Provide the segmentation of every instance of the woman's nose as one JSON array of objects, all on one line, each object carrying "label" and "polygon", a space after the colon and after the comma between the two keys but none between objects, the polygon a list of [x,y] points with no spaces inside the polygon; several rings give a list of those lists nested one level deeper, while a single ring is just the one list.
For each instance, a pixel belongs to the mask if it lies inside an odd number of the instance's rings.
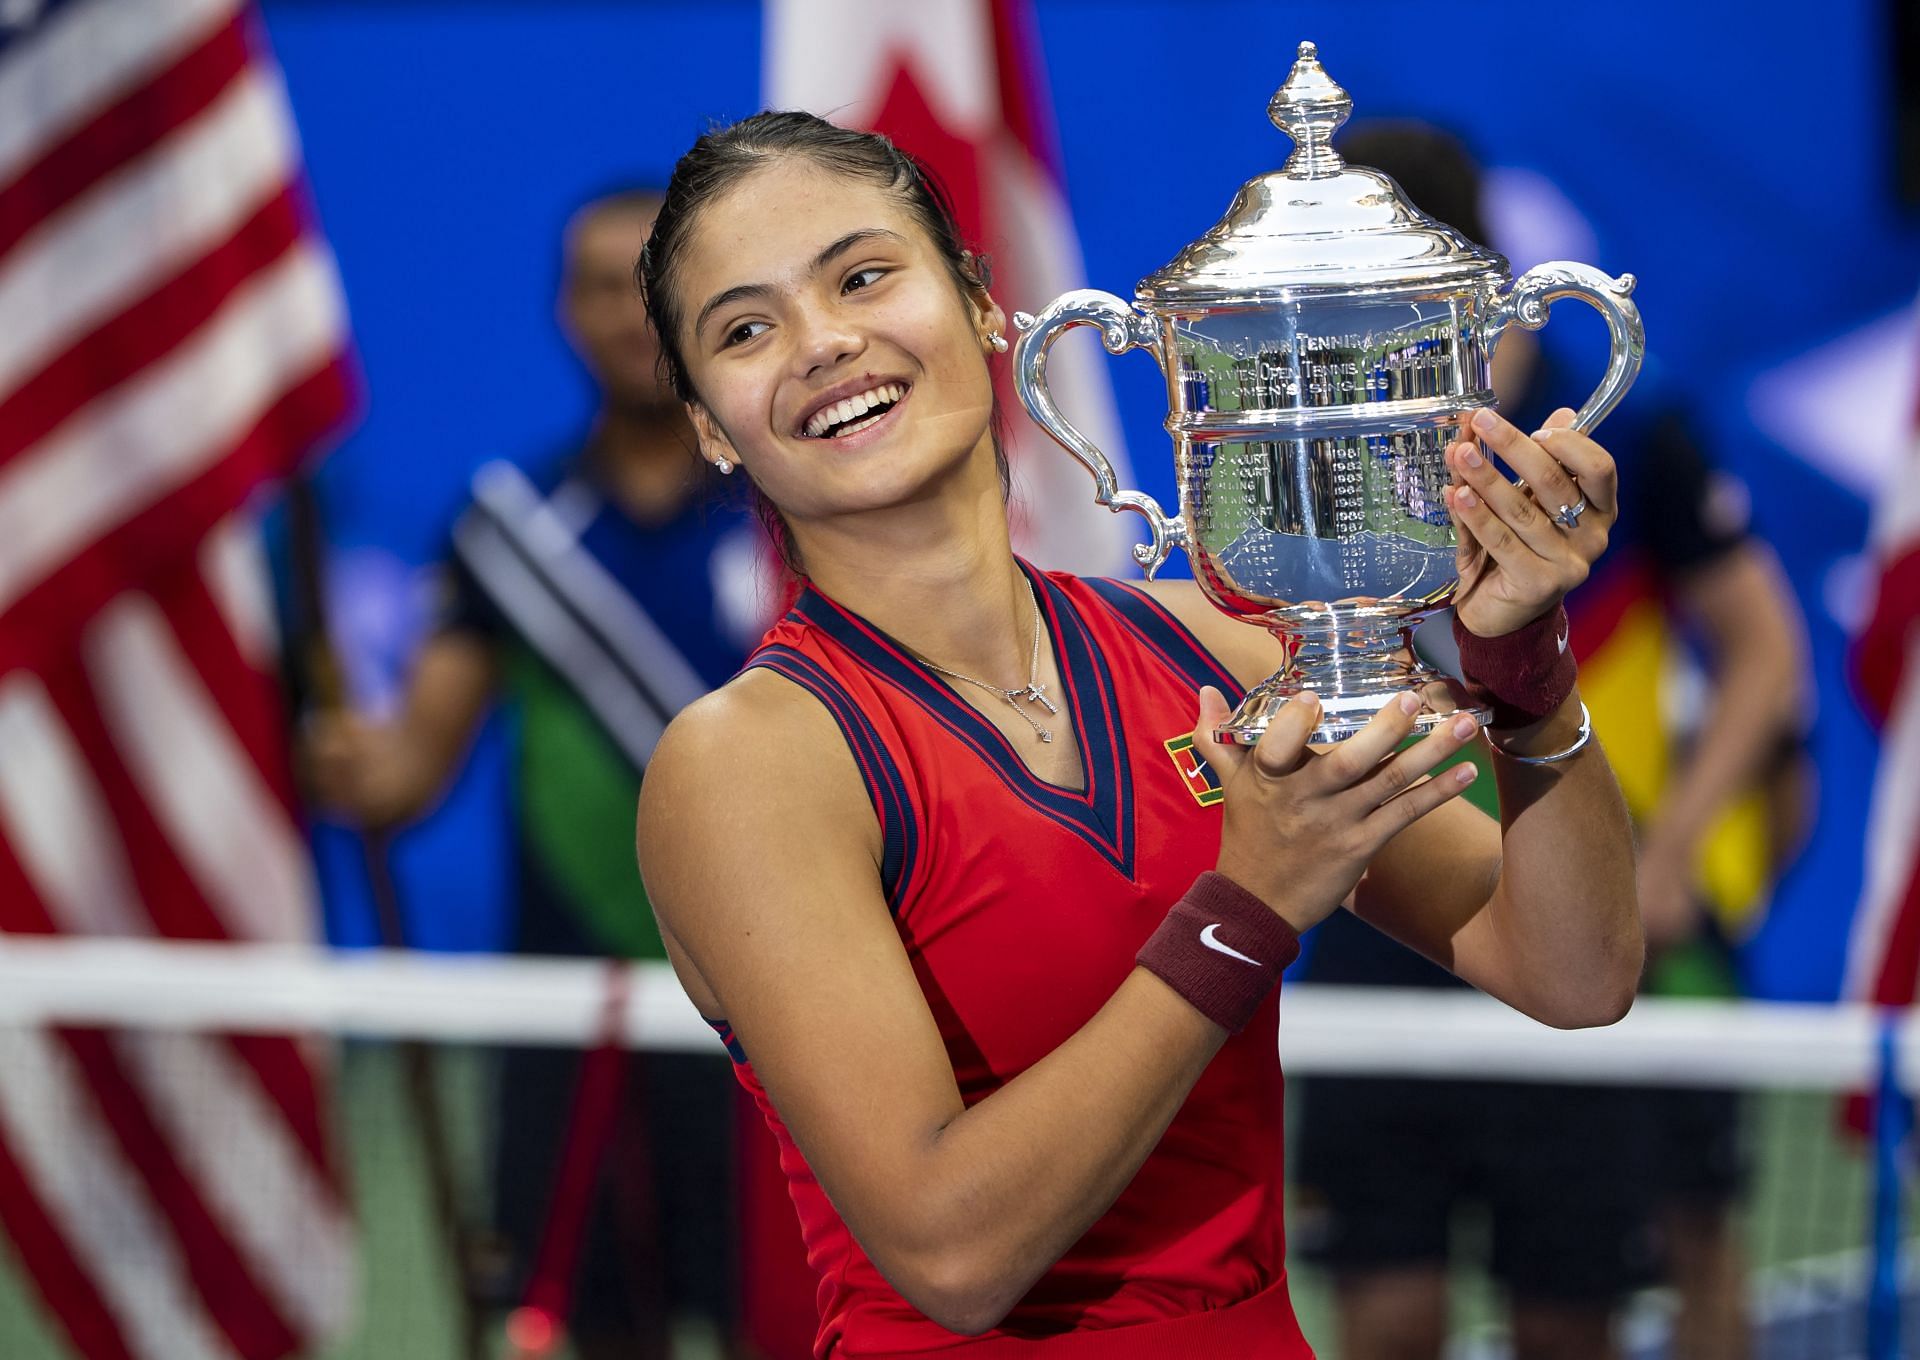
[{"label": "woman's nose", "polygon": [[861,334],[843,318],[828,309],[809,310],[800,322],[801,336],[797,353],[803,375],[810,376],[824,369],[831,369],[861,352],[865,343]]}]

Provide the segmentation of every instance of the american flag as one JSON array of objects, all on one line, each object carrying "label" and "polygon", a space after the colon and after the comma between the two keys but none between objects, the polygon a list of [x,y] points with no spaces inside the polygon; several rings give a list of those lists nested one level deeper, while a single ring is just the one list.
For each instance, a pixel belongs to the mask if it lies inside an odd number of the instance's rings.
[{"label": "american flag", "polygon": [[1882,490],[1873,529],[1872,547],[1878,574],[1875,605],[1857,644],[1854,663],[1862,697],[1882,728],[1882,745],[1867,830],[1865,882],[1850,941],[1847,996],[1887,1006],[1907,1006],[1920,999],[1920,372],[1916,372],[1911,397],[1908,448]]},{"label": "american flag", "polygon": [[[268,593],[245,502],[343,421],[352,403],[343,308],[333,262],[308,220],[286,94],[251,10],[234,0],[0,0],[0,932],[305,941],[315,926],[315,885],[293,810]],[[353,1235],[324,1120],[323,1070],[297,1039],[66,1029],[0,1033],[0,1233],[74,1354],[92,1358],[276,1357],[296,1353],[341,1324],[354,1294]]]}]

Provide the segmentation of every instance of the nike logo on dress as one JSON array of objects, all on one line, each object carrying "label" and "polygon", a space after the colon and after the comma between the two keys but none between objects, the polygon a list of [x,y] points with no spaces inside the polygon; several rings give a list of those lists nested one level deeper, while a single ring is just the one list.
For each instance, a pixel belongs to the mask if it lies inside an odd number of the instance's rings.
[{"label": "nike logo on dress", "polygon": [[1200,939],[1204,946],[1210,949],[1255,966],[1261,966],[1258,961],[1236,950],[1217,939],[1216,933],[1220,927],[1219,923],[1207,925],[1200,933]]}]

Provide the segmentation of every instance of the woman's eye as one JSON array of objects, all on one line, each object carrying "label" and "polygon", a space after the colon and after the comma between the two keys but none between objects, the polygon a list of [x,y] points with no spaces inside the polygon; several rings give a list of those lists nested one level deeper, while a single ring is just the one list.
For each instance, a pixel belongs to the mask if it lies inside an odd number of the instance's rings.
[{"label": "woman's eye", "polygon": [[843,291],[852,291],[870,286],[881,278],[887,271],[878,267],[871,267],[855,271],[849,275],[843,286]]},{"label": "woman's eye", "polygon": [[723,340],[723,347],[729,347],[744,343],[754,338],[767,328],[767,323],[756,321],[741,323],[727,332]]}]

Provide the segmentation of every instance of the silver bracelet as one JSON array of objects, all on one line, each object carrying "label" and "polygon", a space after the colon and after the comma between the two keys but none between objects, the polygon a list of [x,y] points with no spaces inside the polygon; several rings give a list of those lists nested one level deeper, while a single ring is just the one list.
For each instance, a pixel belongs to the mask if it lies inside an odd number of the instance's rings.
[{"label": "silver bracelet", "polygon": [[1592,738],[1592,727],[1589,713],[1585,704],[1581,701],[1581,722],[1578,734],[1571,744],[1561,751],[1541,756],[1527,756],[1508,751],[1493,739],[1491,732],[1487,733],[1488,744],[1498,753],[1516,763],[1534,766],[1550,765],[1569,759],[1583,749]]}]

